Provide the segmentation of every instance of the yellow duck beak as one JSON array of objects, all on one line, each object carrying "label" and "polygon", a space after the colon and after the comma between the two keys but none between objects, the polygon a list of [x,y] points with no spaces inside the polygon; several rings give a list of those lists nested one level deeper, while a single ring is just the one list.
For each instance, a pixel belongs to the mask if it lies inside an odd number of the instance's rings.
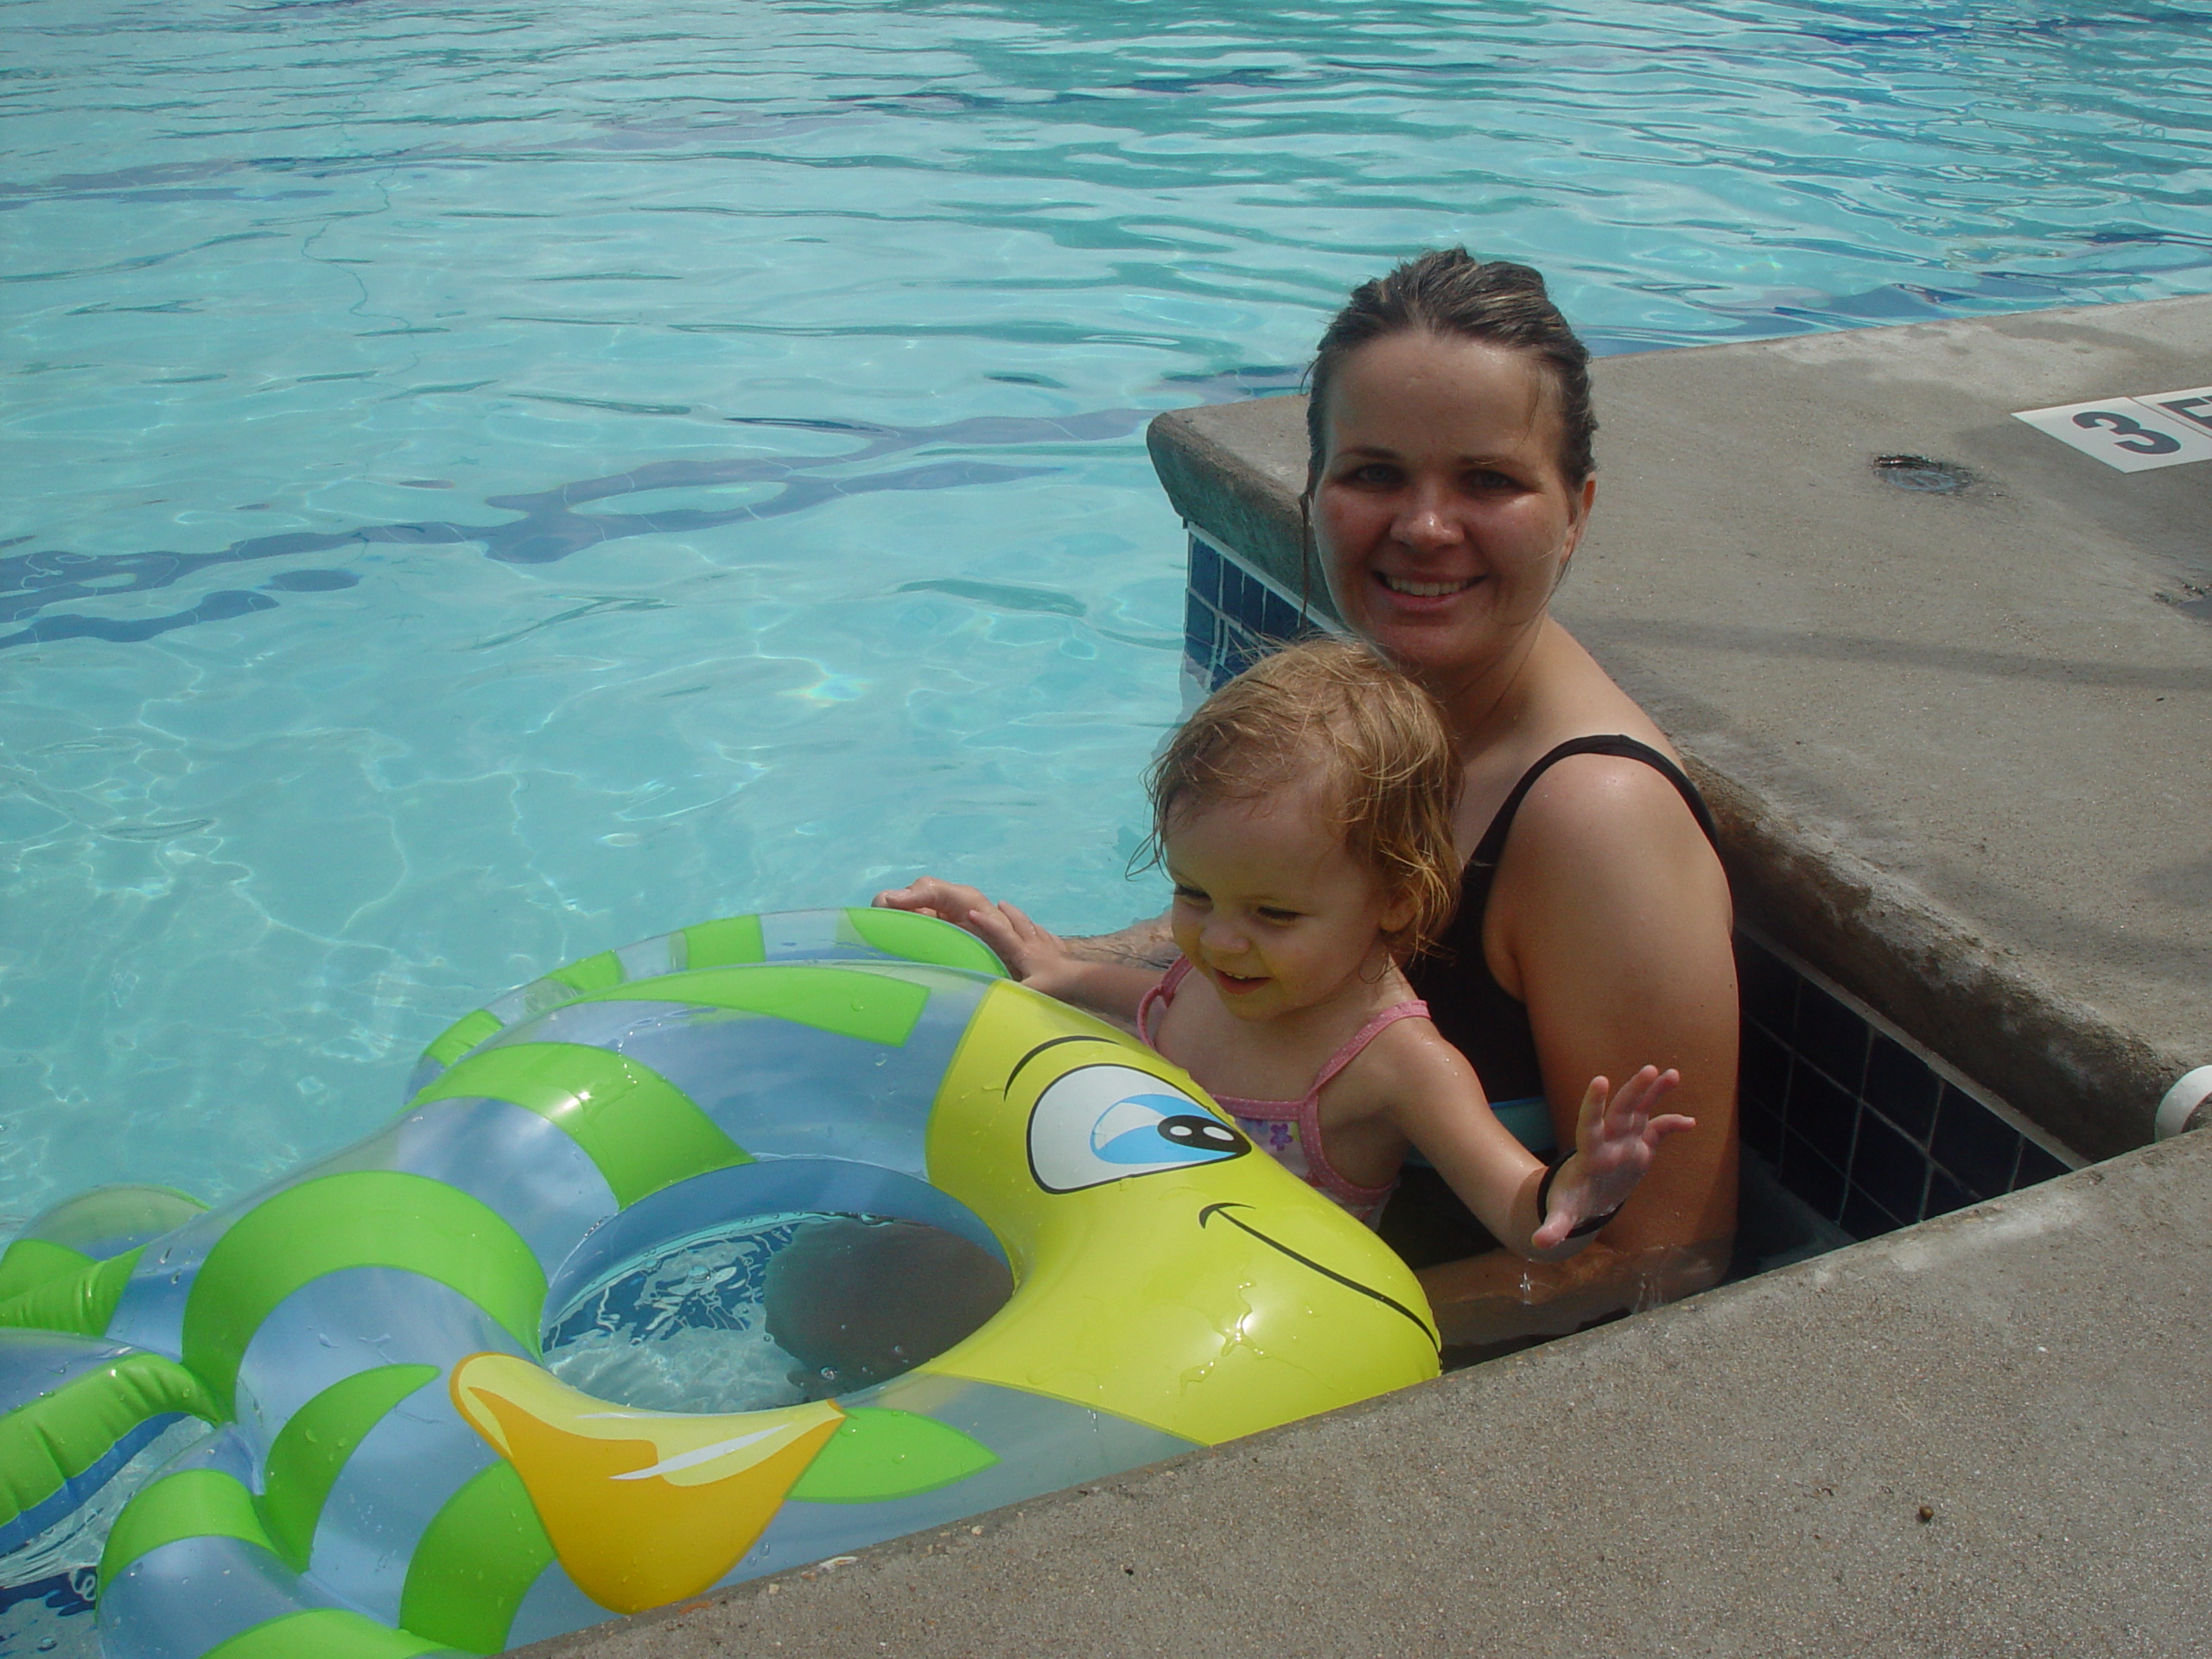
[{"label": "yellow duck beak", "polygon": [[480,1352],[454,1366],[448,1386],[460,1414],[515,1467],[560,1560],[579,1588],[606,1608],[628,1614],[695,1595],[713,1585],[752,1548],[809,1464],[846,1416],[828,1402],[763,1411],[703,1415],[665,1414],[617,1407],[566,1387],[534,1363],[505,1354]]}]

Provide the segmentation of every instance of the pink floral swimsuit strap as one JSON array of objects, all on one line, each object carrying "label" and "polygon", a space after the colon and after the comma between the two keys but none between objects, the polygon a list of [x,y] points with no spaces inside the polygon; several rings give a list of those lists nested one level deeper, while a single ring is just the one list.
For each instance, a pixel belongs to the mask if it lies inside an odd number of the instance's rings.
[{"label": "pink floral swimsuit strap", "polygon": [[[1350,1180],[1327,1159],[1319,1119],[1319,1098],[1325,1088],[1387,1027],[1402,1019],[1427,1016],[1427,1004],[1411,999],[1376,1013],[1322,1067],[1304,1097],[1293,1101],[1268,1101],[1217,1094],[1213,1096],[1249,1137],[1294,1173],[1326,1194],[1366,1225],[1374,1226],[1397,1180],[1378,1186],[1366,1186]],[[1159,985],[1145,995],[1138,1011],[1139,1035],[1154,1048],[1154,1013],[1169,1005],[1192,967],[1186,958],[1179,958]]]}]

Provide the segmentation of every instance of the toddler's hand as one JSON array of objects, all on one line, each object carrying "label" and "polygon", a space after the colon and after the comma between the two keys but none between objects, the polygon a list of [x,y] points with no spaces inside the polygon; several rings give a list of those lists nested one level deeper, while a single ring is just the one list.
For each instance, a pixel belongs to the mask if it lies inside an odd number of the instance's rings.
[{"label": "toddler's hand", "polygon": [[976,911],[995,908],[992,902],[977,888],[924,875],[906,887],[880,891],[873,899],[872,906],[897,909],[948,921],[975,932],[968,918]]},{"label": "toddler's hand", "polygon": [[1575,1154],[1561,1166],[1550,1188],[1545,1215],[1531,1242],[1541,1249],[1551,1249],[1566,1242],[1575,1227],[1587,1218],[1607,1215],[1625,1202],[1650,1165],[1658,1142],[1669,1135],[1694,1128],[1695,1120],[1679,1115],[1651,1116],[1652,1111],[1680,1082],[1679,1073],[1647,1065],[1616,1091],[1603,1076],[1592,1080],[1579,1113]]},{"label": "toddler's hand", "polygon": [[950,917],[991,947],[1017,981],[1050,995],[1066,997],[1080,973],[1079,964],[1059,937],[1041,927],[1014,906],[984,901],[964,916]]}]

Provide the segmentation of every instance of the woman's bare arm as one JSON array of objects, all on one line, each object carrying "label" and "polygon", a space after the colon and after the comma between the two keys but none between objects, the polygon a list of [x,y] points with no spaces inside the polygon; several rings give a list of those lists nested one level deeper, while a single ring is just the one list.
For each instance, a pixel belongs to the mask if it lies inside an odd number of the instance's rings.
[{"label": "woman's bare arm", "polygon": [[1679,1071],[1682,1081],[1669,1106],[1696,1119],[1697,1129],[1669,1138],[1635,1195],[1591,1249],[1573,1262],[1541,1267],[1497,1256],[1446,1265],[1423,1276],[1454,1341],[1489,1341],[1520,1334],[1554,1334],[1609,1313],[1670,1299],[1716,1282],[1726,1267],[1735,1223],[1737,1005],[1726,880],[1711,848],[1670,784],[1648,766],[1608,756],[1580,756],[1545,773],[1523,803],[1501,860],[1485,922],[1484,952],[1502,987],[1527,1006],[1560,1141],[1567,1145],[1582,1088],[1592,1075],[1621,1076],[1647,1061]]}]

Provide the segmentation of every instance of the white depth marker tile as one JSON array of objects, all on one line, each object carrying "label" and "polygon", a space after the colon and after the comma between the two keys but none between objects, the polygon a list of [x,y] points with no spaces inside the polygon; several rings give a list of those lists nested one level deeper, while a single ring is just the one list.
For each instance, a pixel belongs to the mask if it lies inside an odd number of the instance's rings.
[{"label": "white depth marker tile", "polygon": [[2212,459],[2212,387],[2164,394],[2148,399],[2118,397],[2018,412],[2013,416],[2119,470],[2132,473]]},{"label": "white depth marker tile", "polygon": [[2202,435],[2212,435],[2212,385],[2139,397],[2131,401],[2148,407],[2165,419],[2177,423],[2186,429],[2193,428]]}]

